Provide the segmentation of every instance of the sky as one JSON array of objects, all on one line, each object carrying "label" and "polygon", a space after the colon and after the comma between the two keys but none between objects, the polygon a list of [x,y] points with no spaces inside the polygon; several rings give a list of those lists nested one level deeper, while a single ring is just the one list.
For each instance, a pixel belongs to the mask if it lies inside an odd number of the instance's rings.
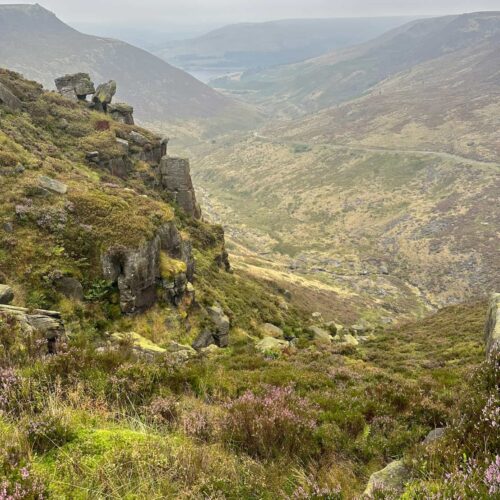
[{"label": "sky", "polygon": [[[165,28],[169,25],[173,26],[218,25],[237,22],[261,21],[277,19],[337,17],[360,17],[398,15],[410,16],[435,15],[490,10],[500,10],[500,0],[38,0],[41,5],[57,14],[64,22],[73,23],[135,25],[147,23],[154,29]],[[0,0],[0,4],[29,3],[25,1],[7,0]]]}]

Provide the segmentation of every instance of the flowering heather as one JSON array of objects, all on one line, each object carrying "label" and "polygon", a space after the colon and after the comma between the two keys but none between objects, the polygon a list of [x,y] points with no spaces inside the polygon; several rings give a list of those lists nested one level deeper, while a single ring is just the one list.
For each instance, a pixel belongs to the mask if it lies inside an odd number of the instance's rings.
[{"label": "flowering heather", "polygon": [[488,492],[490,495],[499,494],[500,492],[500,455],[496,455],[495,460],[491,462],[491,463],[486,470],[484,476],[484,483],[488,488]]},{"label": "flowering heather", "polygon": [[21,381],[20,377],[16,374],[14,370],[10,368],[2,369],[0,367],[0,413],[3,411],[7,411],[11,400],[13,396]]},{"label": "flowering heather", "polygon": [[281,387],[267,386],[264,393],[259,395],[247,390],[242,396],[226,405],[229,413],[227,424],[227,430],[229,439],[244,450],[253,455],[268,457],[282,452],[294,454],[301,453],[305,455],[312,451],[313,441],[313,434],[317,427],[316,415],[318,410],[317,406],[308,400],[297,395],[292,386]]}]

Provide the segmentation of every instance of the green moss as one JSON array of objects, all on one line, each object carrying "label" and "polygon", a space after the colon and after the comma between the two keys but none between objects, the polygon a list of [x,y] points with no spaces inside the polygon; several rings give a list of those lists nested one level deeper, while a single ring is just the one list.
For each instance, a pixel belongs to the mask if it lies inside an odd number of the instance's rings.
[{"label": "green moss", "polygon": [[160,255],[160,273],[162,278],[167,280],[171,280],[177,275],[181,273],[185,273],[187,269],[186,263],[182,261],[169,257],[166,252],[162,251]]}]

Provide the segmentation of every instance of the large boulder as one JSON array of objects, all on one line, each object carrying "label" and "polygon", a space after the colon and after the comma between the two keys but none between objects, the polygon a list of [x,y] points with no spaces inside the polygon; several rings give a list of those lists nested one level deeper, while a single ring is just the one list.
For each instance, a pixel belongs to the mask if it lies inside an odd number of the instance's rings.
[{"label": "large boulder", "polygon": [[188,215],[198,219],[201,219],[201,211],[196,199],[195,191],[191,180],[189,160],[181,158],[165,156],[161,161],[159,171],[159,181],[160,185],[166,193],[170,201],[177,203],[180,208]]},{"label": "large boulder", "polygon": [[215,341],[214,334],[208,330],[204,330],[204,331],[200,333],[192,344],[192,347],[197,350],[200,350],[206,348],[211,345],[215,345]]},{"label": "large boulder", "polygon": [[324,343],[331,343],[332,339],[332,338],[329,332],[324,329],[317,326],[311,326],[310,330],[313,336],[314,340]]},{"label": "large boulder", "polygon": [[279,339],[272,337],[265,337],[257,342],[255,346],[257,350],[264,354],[271,352],[279,352],[284,350],[291,345],[287,341]]},{"label": "large boulder", "polygon": [[274,337],[274,338],[283,339],[284,337],[284,333],[282,329],[270,323],[265,323],[262,327],[263,332],[265,336]]},{"label": "large boulder", "polygon": [[73,74],[68,74],[58,78],[55,81],[56,87],[60,94],[66,97],[74,99],[85,100],[87,96],[95,93],[95,88],[93,83],[90,78],[89,74],[85,73],[77,73]]},{"label": "large boulder", "polygon": [[157,300],[157,282],[160,277],[160,236],[156,237],[145,243],[139,249],[132,249],[121,246],[115,247],[101,257],[101,261],[104,278],[117,283],[120,296],[120,305],[123,313],[133,313],[145,310],[152,306]]},{"label": "large boulder", "polygon": [[67,185],[55,179],[45,176],[40,176],[38,180],[39,186],[43,188],[58,194],[66,194],[68,188]]},{"label": "large boulder", "polygon": [[107,112],[108,106],[111,103],[117,89],[116,81],[110,80],[109,82],[100,84],[95,91],[93,98],[94,108],[99,111]]},{"label": "large boulder", "polygon": [[9,286],[8,285],[0,284],[0,304],[10,304],[14,298],[14,293],[13,289]]},{"label": "large boulder", "polygon": [[82,301],[84,297],[83,288],[81,283],[76,278],[60,275],[56,275],[53,279],[54,286],[57,291],[66,297],[78,301]]},{"label": "large boulder", "polygon": [[485,340],[487,357],[491,357],[493,351],[500,351],[500,293],[494,293],[491,297],[488,310],[485,328]]},{"label": "large boulder", "polygon": [[60,338],[65,335],[65,330],[64,325],[61,319],[61,315],[58,311],[38,310],[31,311],[26,308],[12,306],[0,304],[0,313],[4,315],[15,317],[19,321],[22,326],[22,330],[27,334],[34,331],[43,336],[46,341],[46,352],[53,355],[57,349],[57,343]]},{"label": "large boulder", "polygon": [[367,486],[363,494],[364,498],[373,498],[376,493],[396,495],[401,493],[404,489],[404,485],[408,478],[409,474],[408,470],[401,459],[390,463],[383,469],[374,473],[371,475]]},{"label": "large boulder", "polygon": [[14,113],[20,111],[22,107],[22,103],[6,86],[0,83],[0,106],[4,107],[9,111]]},{"label": "large boulder", "polygon": [[218,305],[215,305],[208,308],[207,311],[215,329],[213,336],[214,336],[215,344],[219,347],[227,347],[229,343],[229,339],[230,321],[228,316],[223,312],[222,308]]},{"label": "large boulder", "polygon": [[107,112],[112,118],[121,123],[128,125],[134,125],[133,112],[133,107],[127,104],[123,103],[117,103],[113,104],[108,104],[106,107]]}]

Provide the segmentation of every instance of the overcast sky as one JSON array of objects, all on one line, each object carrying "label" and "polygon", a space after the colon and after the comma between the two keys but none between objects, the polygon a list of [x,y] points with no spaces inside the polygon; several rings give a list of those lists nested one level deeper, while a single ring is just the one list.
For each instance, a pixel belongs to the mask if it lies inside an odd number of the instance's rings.
[{"label": "overcast sky", "polygon": [[[142,23],[147,22],[156,27],[168,22],[185,25],[206,23],[213,24],[235,22],[308,17],[353,17],[399,15],[436,15],[487,10],[500,10],[500,0],[41,0],[40,4],[56,13],[65,22],[87,22],[108,24],[112,22],[123,24]],[[31,3],[13,0],[0,0],[0,4],[19,3]]]}]

